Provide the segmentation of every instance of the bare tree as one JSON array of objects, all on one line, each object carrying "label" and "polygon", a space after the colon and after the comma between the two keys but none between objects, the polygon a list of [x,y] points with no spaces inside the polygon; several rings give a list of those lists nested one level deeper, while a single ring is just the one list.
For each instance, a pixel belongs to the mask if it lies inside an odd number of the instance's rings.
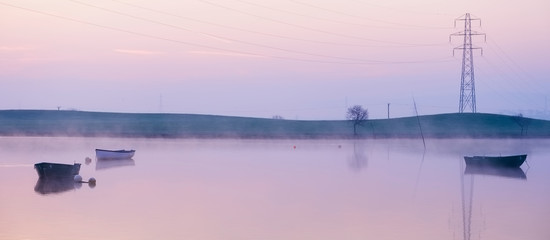
[{"label": "bare tree", "polygon": [[365,123],[368,118],[368,110],[359,105],[356,105],[349,108],[348,108],[346,117],[347,119],[352,121],[353,122],[354,136],[358,135],[357,134],[357,126],[359,126]]},{"label": "bare tree", "polygon": [[523,116],[523,114],[519,114],[515,116],[512,116],[512,119],[518,124],[521,129],[521,136],[523,136],[525,130],[525,134],[527,133],[527,129],[528,129],[530,123],[530,119]]}]

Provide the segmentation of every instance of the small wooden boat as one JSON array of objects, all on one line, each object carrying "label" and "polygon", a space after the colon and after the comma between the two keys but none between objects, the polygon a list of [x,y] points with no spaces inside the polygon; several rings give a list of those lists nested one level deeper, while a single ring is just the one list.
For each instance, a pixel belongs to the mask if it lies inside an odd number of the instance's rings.
[{"label": "small wooden boat", "polygon": [[526,159],[527,155],[525,154],[523,155],[501,156],[471,156],[473,157],[466,156],[464,157],[467,167],[468,165],[477,166],[492,166],[501,167],[518,168],[523,164]]},{"label": "small wooden boat", "polygon": [[96,149],[96,158],[99,159],[131,159],[134,155],[135,154],[135,150],[110,150],[100,149]]},{"label": "small wooden boat", "polygon": [[35,168],[40,178],[71,178],[75,175],[79,174],[81,163],[67,164],[53,163],[45,162],[41,162],[43,163],[38,163],[34,165],[34,169]]}]

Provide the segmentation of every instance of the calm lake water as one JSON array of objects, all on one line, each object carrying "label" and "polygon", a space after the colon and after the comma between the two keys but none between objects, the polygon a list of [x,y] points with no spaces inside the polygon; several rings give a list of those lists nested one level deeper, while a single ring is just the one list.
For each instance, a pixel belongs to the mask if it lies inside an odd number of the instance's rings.
[{"label": "calm lake water", "polygon": [[[549,240],[550,234],[550,140],[441,140],[427,139],[425,151],[421,139],[401,140],[174,140],[149,139],[0,137],[0,239],[267,239],[340,239],[437,240],[448,239]],[[85,180],[93,177],[97,179],[97,186],[70,184],[63,192],[47,193],[32,165],[41,161],[65,163],[82,163],[80,174]],[[503,155],[527,152],[527,162],[520,169],[505,176],[481,174],[466,174],[463,155]],[[137,149],[133,161],[96,161],[94,148],[121,149]],[[85,164],[85,157],[91,157],[91,163]]]}]

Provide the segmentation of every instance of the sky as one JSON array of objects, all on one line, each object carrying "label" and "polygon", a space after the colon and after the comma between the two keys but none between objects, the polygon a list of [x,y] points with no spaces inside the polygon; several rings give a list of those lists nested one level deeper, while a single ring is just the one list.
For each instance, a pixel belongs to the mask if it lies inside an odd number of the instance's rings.
[{"label": "sky", "polygon": [[474,65],[477,111],[550,119],[550,69],[547,61],[550,56],[550,2],[546,0],[509,1],[483,0],[448,1],[444,0],[261,0],[185,0],[180,1],[152,0],[0,0],[0,109],[53,109],[108,112],[183,113],[270,118],[274,116],[302,120],[344,120],[347,108],[357,104],[367,108],[371,119],[414,116],[416,108],[419,115],[458,112],[461,74],[462,51],[452,49],[462,44],[463,38],[450,35],[464,30],[464,21],[454,21],[467,13],[478,20],[472,22],[472,30],[486,35],[473,36],[473,44],[483,50],[475,50]]}]

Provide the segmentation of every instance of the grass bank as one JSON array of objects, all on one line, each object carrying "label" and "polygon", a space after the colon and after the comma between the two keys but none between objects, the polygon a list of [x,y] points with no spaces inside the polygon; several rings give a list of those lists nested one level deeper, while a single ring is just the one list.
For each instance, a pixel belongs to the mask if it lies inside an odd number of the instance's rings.
[{"label": "grass bank", "polygon": [[[0,136],[81,136],[96,137],[197,138],[353,138],[353,124],[349,121],[318,121],[286,120],[206,115],[186,114],[107,113],[101,112],[66,111],[45,110],[0,110]],[[420,138],[419,122],[425,137],[436,138],[550,138],[550,121],[502,115],[477,113],[462,114],[455,113],[420,116],[389,119],[378,119],[365,121],[358,129],[357,138]]]}]

